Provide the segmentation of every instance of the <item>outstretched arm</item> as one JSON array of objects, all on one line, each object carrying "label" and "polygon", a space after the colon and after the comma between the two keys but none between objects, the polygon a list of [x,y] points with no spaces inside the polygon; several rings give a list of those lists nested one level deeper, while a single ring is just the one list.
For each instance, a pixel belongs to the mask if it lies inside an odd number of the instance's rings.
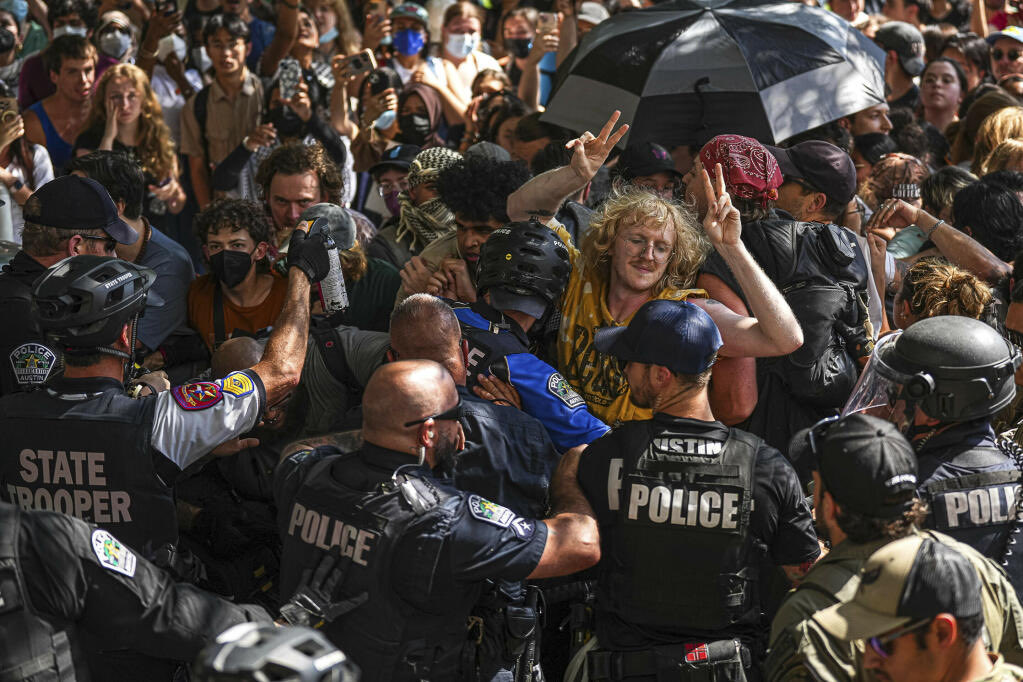
[{"label": "outstretched arm", "polygon": [[697,299],[692,301],[708,312],[719,328],[724,344],[721,355],[735,357],[766,357],[786,354],[799,348],[803,342],[801,327],[781,293],[756,262],[740,239],[741,227],[739,211],[732,204],[726,189],[722,167],[716,164],[716,183],[712,184],[707,170],[701,172],[708,208],[703,226],[711,242],[729,267],[746,298],[753,317],[747,317],[735,313],[712,299]]}]

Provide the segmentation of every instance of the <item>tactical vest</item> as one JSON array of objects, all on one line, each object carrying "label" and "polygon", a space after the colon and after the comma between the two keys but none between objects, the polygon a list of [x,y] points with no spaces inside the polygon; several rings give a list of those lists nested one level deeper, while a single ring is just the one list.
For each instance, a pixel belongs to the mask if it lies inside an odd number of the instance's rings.
[{"label": "tactical vest", "polygon": [[[759,568],[751,559],[750,517],[753,505],[753,477],[757,449],[763,441],[750,434],[732,429],[717,453],[673,455],[670,440],[685,437],[659,428],[655,421],[629,422],[612,433],[621,445],[621,482],[615,519],[608,531],[610,554],[602,563],[598,601],[630,623],[670,629],[724,630],[757,606],[753,587]],[[615,477],[616,460],[612,460],[611,480]]]},{"label": "tactical vest", "polygon": [[[450,671],[438,670],[440,658],[456,660],[466,636],[465,621],[479,590],[463,590],[431,614],[403,600],[395,589],[398,576],[392,571],[399,561],[403,567],[402,576],[409,576],[405,590],[431,595],[439,575],[444,580],[444,570],[437,571],[448,533],[456,521],[461,499],[432,482],[399,472],[382,490],[366,491],[347,487],[332,475],[332,467],[342,460],[354,458],[356,453],[325,458],[311,467],[289,508],[281,511],[283,546],[282,595],[292,595],[299,585],[301,570],[318,564],[328,549],[340,544],[341,556],[350,560],[341,590],[347,599],[365,593],[369,600],[351,613],[340,617],[324,629],[329,637],[340,648],[349,653],[362,670],[362,682],[382,682],[388,680],[451,679]],[[395,555],[401,537],[415,538],[414,544],[402,543],[403,550],[415,552]]]},{"label": "tactical vest", "polygon": [[20,512],[16,507],[0,504],[0,682],[20,682],[27,679],[33,682],[65,682],[80,679],[75,673],[70,643],[65,632],[56,630],[53,626],[33,613],[20,564],[18,548],[18,536],[21,530]]},{"label": "tactical vest", "polygon": [[149,446],[156,398],[132,399],[116,388],[106,387],[92,394],[58,394],[50,388],[0,399],[0,497],[22,508],[61,512],[101,526],[147,557],[167,543],[177,543],[176,507],[171,488],[163,481],[171,482],[177,468]]},{"label": "tactical vest", "polygon": [[[5,320],[5,324],[23,329],[23,335],[8,346],[0,345],[0,395],[4,395],[31,390],[45,380],[57,375],[62,371],[61,353],[45,341],[34,320]],[[0,277],[0,300],[6,301],[15,300],[23,302],[27,309],[31,304],[31,289],[20,276],[7,275]]]},{"label": "tactical vest", "polygon": [[529,352],[526,340],[513,333],[509,326],[493,323],[464,303],[451,302],[451,306],[460,324],[463,338],[468,343],[467,360],[467,384],[470,389],[477,384],[476,377],[481,373],[487,374],[504,356]]}]

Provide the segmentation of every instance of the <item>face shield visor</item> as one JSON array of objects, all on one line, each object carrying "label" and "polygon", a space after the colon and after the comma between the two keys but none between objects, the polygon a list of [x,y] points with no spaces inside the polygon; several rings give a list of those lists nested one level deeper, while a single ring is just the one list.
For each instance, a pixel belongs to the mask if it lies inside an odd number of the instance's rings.
[{"label": "face shield visor", "polygon": [[886,363],[883,359],[894,346],[902,331],[884,337],[876,343],[875,348],[841,412],[842,417],[857,413],[862,413],[891,422],[904,434],[908,433],[915,410],[915,403],[907,403],[905,387],[912,382],[928,381],[930,377],[902,373]]}]

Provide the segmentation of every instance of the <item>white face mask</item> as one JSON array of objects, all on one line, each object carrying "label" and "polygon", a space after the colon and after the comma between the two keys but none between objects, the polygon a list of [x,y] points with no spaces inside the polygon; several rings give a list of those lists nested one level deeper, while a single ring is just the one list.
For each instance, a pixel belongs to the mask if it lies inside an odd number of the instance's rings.
[{"label": "white face mask", "polygon": [[105,54],[116,59],[123,57],[131,45],[131,37],[127,34],[121,31],[111,31],[101,36],[99,43],[100,50]]},{"label": "white face mask", "polygon": [[187,55],[187,45],[183,38],[176,34],[170,34],[161,38],[158,44],[157,61],[164,62],[170,54],[174,54],[182,64],[185,60]]},{"label": "white face mask", "polygon": [[212,62],[208,55],[205,47],[192,48],[192,55],[193,61],[197,69],[202,73],[206,73],[212,66]]},{"label": "white face mask", "polygon": [[75,35],[83,37],[87,37],[87,28],[67,25],[54,29],[53,34],[54,39],[66,35]]},{"label": "white face mask", "polygon": [[479,35],[475,33],[468,33],[466,34],[450,34],[446,40],[445,47],[450,54],[459,59],[464,59],[475,50],[479,43]]}]

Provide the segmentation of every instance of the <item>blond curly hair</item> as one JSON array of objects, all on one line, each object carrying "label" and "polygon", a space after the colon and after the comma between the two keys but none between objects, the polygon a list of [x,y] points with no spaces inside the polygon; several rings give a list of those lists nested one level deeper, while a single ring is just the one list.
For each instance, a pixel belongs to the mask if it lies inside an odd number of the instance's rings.
[{"label": "blond curly hair", "polygon": [[694,212],[679,203],[665,199],[655,192],[643,188],[625,187],[615,190],[592,220],[589,232],[585,235],[581,248],[582,256],[587,269],[597,274],[605,283],[609,282],[613,243],[622,230],[635,225],[662,226],[671,228],[675,235],[674,245],[664,273],[654,288],[656,293],[668,288],[684,289],[693,286],[699,270],[711,248],[710,243]]},{"label": "blond curly hair", "polygon": [[973,162],[970,170],[979,177],[985,175],[988,171],[987,166],[989,154],[1000,144],[1007,139],[1023,137],[1023,107],[1015,106],[1001,109],[993,113],[985,119],[978,130],[974,144]]},{"label": "blond curly hair", "polygon": [[993,299],[991,289],[973,274],[940,258],[925,258],[914,264],[904,276],[901,296],[909,305],[910,311],[918,318],[928,318],[943,315],[951,315],[980,319]]}]

